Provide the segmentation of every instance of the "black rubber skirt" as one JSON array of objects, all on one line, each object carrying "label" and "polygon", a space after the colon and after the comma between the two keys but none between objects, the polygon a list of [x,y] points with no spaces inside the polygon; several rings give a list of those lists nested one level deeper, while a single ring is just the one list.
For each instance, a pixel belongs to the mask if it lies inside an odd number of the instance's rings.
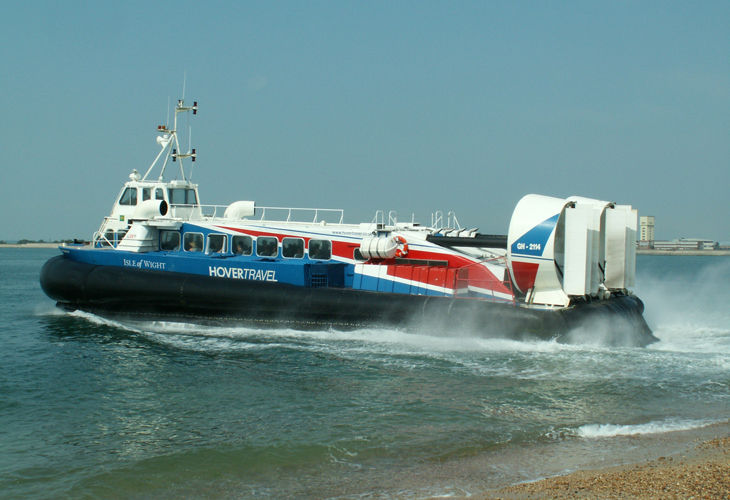
[{"label": "black rubber skirt", "polygon": [[40,283],[45,293],[61,307],[72,310],[78,309],[109,317],[125,317],[210,322],[229,321],[276,326],[286,325],[301,329],[382,327],[411,329],[442,334],[453,333],[522,340],[535,339],[556,339],[562,342],[596,342],[609,345],[645,346],[657,340],[643,318],[643,303],[635,296],[615,296],[608,300],[588,302],[564,309],[547,310],[526,308],[509,303],[471,299],[409,295],[335,288],[308,288],[270,282],[221,278],[141,269],[91,265],[73,261],[61,255],[50,259],[41,270]]}]

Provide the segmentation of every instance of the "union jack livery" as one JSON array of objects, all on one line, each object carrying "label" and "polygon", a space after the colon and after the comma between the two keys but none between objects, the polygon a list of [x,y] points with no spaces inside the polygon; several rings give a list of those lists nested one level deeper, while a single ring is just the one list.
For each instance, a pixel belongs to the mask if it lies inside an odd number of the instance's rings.
[{"label": "union jack livery", "polygon": [[[159,154],[143,176],[134,169],[91,242],[60,246],[61,254],[48,261],[41,272],[41,288],[62,307],[112,315],[253,322],[259,324],[287,324],[300,328],[380,326],[427,329],[436,333],[467,328],[478,335],[517,338],[533,337],[573,341],[577,333],[608,336],[610,342],[643,346],[656,340],[643,318],[643,303],[628,290],[634,281],[637,212],[629,206],[579,197],[557,198],[529,194],[517,203],[507,235],[487,235],[461,227],[453,213],[433,213],[429,225],[399,221],[395,213],[376,212],[370,223],[346,224],[341,209],[262,207],[251,201],[239,201],[223,206],[201,204],[198,188],[185,173],[186,163],[191,170],[197,156],[195,148],[183,153],[178,142],[178,114],[198,111],[197,101],[190,107],[181,99],[175,107],[174,126],[158,126]],[[173,163],[180,165],[175,179],[166,180]]]}]

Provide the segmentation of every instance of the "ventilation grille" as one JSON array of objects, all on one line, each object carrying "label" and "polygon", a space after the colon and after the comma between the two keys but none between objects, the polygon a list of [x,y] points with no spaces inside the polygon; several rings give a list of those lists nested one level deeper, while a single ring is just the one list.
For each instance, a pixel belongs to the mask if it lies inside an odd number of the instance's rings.
[{"label": "ventilation grille", "polygon": [[327,274],[311,274],[311,287],[328,287],[328,278]]}]

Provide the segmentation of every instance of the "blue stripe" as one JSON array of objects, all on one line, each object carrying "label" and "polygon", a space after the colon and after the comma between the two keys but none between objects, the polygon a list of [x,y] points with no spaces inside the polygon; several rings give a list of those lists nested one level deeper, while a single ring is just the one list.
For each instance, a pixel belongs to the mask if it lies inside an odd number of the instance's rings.
[{"label": "blue stripe", "polygon": [[535,257],[539,257],[543,255],[547,242],[554,231],[560,214],[556,214],[535,226],[524,234],[511,245],[511,253],[514,255],[523,255]]}]

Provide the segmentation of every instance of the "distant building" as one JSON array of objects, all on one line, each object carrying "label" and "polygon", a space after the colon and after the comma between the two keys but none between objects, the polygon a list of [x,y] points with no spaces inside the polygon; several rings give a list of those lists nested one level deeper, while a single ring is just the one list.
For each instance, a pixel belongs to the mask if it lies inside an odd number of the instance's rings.
[{"label": "distant building", "polygon": [[670,241],[654,241],[653,246],[654,250],[676,251],[697,250],[714,250],[716,247],[716,243],[712,240],[689,238],[682,238],[682,239]]},{"label": "distant building", "polygon": [[712,240],[695,238],[685,238],[670,240],[655,240],[654,234],[655,216],[640,216],[639,221],[640,229],[636,244],[638,250],[677,251],[712,250],[724,249],[723,245]]},{"label": "distant building", "polygon": [[654,241],[654,236],[655,216],[640,216],[640,236],[639,240],[643,242],[649,242]]}]

